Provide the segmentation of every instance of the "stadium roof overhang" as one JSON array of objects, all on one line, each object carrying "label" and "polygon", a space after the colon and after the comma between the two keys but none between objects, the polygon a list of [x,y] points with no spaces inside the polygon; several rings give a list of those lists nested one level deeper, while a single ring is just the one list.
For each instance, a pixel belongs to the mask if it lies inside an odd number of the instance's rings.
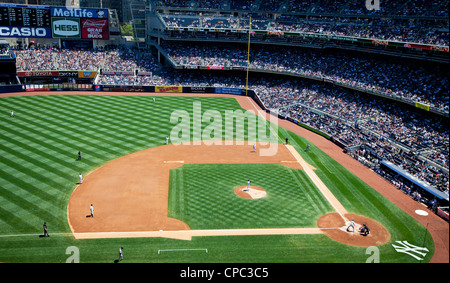
[{"label": "stadium roof overhang", "polygon": [[411,174],[400,167],[396,165],[391,162],[383,160],[381,163],[382,164],[398,174],[403,177],[412,182],[413,184],[430,193],[439,199],[443,199],[447,201],[449,201],[449,196],[443,192],[439,190],[419,179]]}]

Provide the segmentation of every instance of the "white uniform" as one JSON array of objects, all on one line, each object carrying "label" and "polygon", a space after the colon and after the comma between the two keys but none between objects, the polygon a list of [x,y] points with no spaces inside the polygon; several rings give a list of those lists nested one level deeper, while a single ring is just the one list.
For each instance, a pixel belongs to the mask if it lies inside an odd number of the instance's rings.
[{"label": "white uniform", "polygon": [[347,227],[347,231],[350,232],[350,226],[352,228],[352,232],[356,231],[355,230],[355,223],[353,219],[350,223],[351,224]]},{"label": "white uniform", "polygon": [[167,135],[166,140],[166,144],[170,143],[169,142],[169,137]]},{"label": "white uniform", "polygon": [[247,184],[247,188],[243,191],[249,191],[249,189],[251,181],[249,180],[248,180]]},{"label": "white uniform", "polygon": [[82,184],[82,175],[80,172],[79,177],[79,184]]},{"label": "white uniform", "polygon": [[256,151],[256,144],[254,144],[253,147],[253,151],[257,152]]},{"label": "white uniform", "polygon": [[119,250],[119,261],[123,260],[123,251],[121,247]]}]

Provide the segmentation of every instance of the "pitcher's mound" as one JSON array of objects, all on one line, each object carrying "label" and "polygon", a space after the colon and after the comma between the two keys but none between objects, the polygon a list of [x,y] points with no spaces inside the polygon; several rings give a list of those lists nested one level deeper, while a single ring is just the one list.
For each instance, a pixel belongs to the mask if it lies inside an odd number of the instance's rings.
[{"label": "pitcher's mound", "polygon": [[236,195],[243,198],[252,199],[257,199],[261,198],[266,197],[267,193],[263,188],[258,187],[254,186],[250,186],[248,192],[247,190],[247,186],[238,186],[240,187],[236,187],[234,191]]}]

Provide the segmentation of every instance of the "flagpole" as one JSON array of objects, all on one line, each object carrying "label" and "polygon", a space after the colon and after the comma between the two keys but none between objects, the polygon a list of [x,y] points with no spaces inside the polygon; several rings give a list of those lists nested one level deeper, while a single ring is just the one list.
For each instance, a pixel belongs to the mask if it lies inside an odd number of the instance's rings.
[{"label": "flagpole", "polygon": [[250,47],[250,43],[251,27],[251,16],[249,22],[249,26],[248,43],[248,51],[247,62],[247,66],[246,83],[246,97],[247,95],[248,89],[248,85],[249,69],[249,63]]}]

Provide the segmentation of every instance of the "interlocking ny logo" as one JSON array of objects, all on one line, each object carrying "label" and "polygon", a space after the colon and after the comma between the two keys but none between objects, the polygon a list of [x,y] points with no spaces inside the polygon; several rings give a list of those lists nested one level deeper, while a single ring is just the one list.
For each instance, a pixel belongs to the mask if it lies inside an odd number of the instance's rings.
[{"label": "interlocking ny logo", "polygon": [[426,255],[429,251],[427,248],[423,247],[419,247],[411,244],[406,241],[397,241],[395,242],[401,245],[397,245],[393,244],[392,245],[398,253],[404,253],[409,255],[418,260],[423,260]]}]

